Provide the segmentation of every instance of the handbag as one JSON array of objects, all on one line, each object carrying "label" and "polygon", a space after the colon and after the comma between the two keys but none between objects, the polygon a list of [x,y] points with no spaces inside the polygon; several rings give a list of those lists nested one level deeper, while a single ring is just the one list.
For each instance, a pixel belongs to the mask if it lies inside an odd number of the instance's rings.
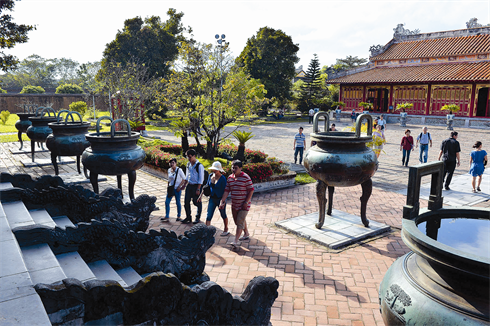
[{"label": "handbag", "polygon": [[171,197],[174,196],[174,185],[169,185],[167,188],[167,197]]},{"label": "handbag", "polygon": [[209,197],[211,194],[211,190],[209,186],[210,185],[205,185],[203,188],[203,193],[204,195]]}]

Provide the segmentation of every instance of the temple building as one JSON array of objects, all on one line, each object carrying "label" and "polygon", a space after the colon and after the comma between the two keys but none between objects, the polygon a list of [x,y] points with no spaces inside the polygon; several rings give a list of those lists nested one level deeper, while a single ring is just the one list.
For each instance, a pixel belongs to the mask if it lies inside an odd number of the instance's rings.
[{"label": "temple building", "polygon": [[372,102],[374,112],[392,112],[398,103],[412,102],[414,107],[406,112],[415,115],[444,115],[448,113],[439,109],[446,104],[457,104],[461,110],[455,114],[460,117],[490,117],[489,93],[490,85],[490,27],[471,27],[466,29],[431,33],[415,33],[404,29],[401,23],[395,30],[394,37],[386,45],[371,46],[370,62],[365,66],[329,75],[328,83],[340,85],[340,100],[346,104],[345,109],[358,109],[360,102]]}]

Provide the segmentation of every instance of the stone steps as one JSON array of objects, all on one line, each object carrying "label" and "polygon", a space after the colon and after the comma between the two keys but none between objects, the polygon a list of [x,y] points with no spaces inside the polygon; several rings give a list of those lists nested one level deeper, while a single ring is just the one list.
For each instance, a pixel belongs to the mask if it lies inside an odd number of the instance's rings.
[{"label": "stone steps", "polygon": [[[22,202],[16,202],[0,203],[0,314],[8,324],[17,325],[52,325],[39,296],[38,296],[33,287],[37,283],[55,283],[67,278],[75,278],[83,282],[96,279],[103,280],[115,280],[124,287],[131,285],[140,280],[141,276],[131,267],[115,270],[105,259],[87,264],[77,251],[55,254],[46,243],[27,246],[20,246],[12,232],[13,228],[38,224],[53,228],[57,226],[63,228],[75,225],[65,216],[59,216],[52,218],[45,209],[28,210]],[[7,189],[13,186],[6,183],[0,183],[0,190]]]}]

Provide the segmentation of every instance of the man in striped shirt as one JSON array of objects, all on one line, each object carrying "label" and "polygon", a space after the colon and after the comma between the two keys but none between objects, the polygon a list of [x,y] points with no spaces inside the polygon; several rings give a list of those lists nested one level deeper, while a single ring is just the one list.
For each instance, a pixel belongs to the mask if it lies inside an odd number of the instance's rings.
[{"label": "man in striped shirt", "polygon": [[[254,189],[252,181],[248,174],[244,173],[242,170],[242,163],[239,159],[232,162],[232,173],[228,178],[226,187],[220,203],[219,209],[224,209],[228,195],[231,194],[232,206],[232,215],[237,228],[235,237],[235,241],[231,243],[232,247],[236,249],[239,247],[241,242],[249,239],[249,233],[246,222],[246,217],[250,209],[252,194],[253,196]],[[243,238],[240,236],[243,230],[244,232]]]},{"label": "man in striped shirt", "polygon": [[299,163],[301,166],[302,162],[304,149],[306,146],[306,138],[304,134],[303,133],[303,127],[299,127],[299,131],[300,132],[295,135],[294,144],[294,151],[295,149],[294,156],[294,161],[295,165],[297,162],[297,158],[298,152],[300,155]]}]

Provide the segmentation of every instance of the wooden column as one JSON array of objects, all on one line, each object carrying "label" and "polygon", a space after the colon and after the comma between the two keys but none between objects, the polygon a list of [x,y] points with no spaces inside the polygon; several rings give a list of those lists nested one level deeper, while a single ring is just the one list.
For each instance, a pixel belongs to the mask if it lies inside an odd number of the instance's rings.
[{"label": "wooden column", "polygon": [[428,85],[427,96],[426,102],[425,115],[429,115],[429,111],[431,100],[431,86],[433,86],[429,83]]}]

